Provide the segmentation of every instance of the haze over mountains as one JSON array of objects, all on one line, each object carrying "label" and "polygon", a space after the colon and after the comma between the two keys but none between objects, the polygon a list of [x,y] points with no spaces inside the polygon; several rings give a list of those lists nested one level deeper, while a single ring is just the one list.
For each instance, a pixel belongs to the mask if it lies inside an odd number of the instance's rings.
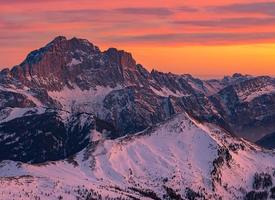
[{"label": "haze over mountains", "polygon": [[[271,198],[275,193],[273,186],[274,152],[265,150],[249,142],[256,142],[264,147],[274,147],[275,141],[266,138],[275,132],[275,79],[267,76],[253,76],[237,74],[215,80],[201,80],[188,75],[180,75],[153,70],[149,72],[141,65],[136,62],[130,53],[112,48],[102,52],[98,47],[86,40],[77,38],[68,39],[59,35],[51,42],[40,49],[31,52],[21,64],[0,72],[0,136],[1,182],[5,187],[0,189],[3,198],[26,199],[26,195],[31,198],[54,199],[61,197],[65,199],[75,199],[76,195],[81,199],[103,198],[146,199],[227,199],[238,198],[257,199],[260,195],[263,199]],[[35,189],[28,184],[37,185]],[[13,190],[22,192],[14,193]]]}]

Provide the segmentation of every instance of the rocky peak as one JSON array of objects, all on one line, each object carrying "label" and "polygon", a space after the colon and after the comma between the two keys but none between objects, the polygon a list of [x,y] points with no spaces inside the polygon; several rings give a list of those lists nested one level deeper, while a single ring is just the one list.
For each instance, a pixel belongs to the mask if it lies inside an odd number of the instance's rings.
[{"label": "rocky peak", "polygon": [[95,51],[97,49],[98,51],[98,47],[95,46],[87,40],[85,39],[74,37],[70,39],[68,39],[64,36],[58,36],[56,37],[49,43],[44,47],[59,46],[59,47],[65,44],[70,45],[81,46],[94,47]]},{"label": "rocky peak", "polygon": [[64,36],[56,36],[51,43],[65,41],[67,41],[67,38]]},{"label": "rocky peak", "polygon": [[[97,85],[113,87],[120,84],[127,85],[137,85],[141,86],[148,85],[148,80],[150,75],[148,71],[140,65],[137,64],[131,53],[113,48],[109,49],[102,53],[99,48],[85,39],[74,38],[68,39],[63,36],[58,36],[42,48],[32,51],[21,64],[14,67],[10,71],[2,72],[2,76],[6,78],[5,82],[10,82],[9,79],[19,83],[30,88],[36,87],[43,88],[49,91],[57,91],[62,90],[66,85],[70,88],[77,86],[83,89],[87,89],[98,86]],[[9,74],[11,78],[7,78],[7,74]],[[0,81],[4,82],[4,78],[3,77]]]},{"label": "rocky peak", "polygon": [[245,77],[245,75],[243,75],[240,73],[234,73],[232,76],[232,78],[238,78]]},{"label": "rocky peak", "polygon": [[58,36],[53,40],[49,43],[43,47],[37,50],[32,51],[20,65],[14,67],[11,71],[11,75],[17,80],[26,85],[33,85],[34,82],[40,86],[48,87],[49,84],[54,85],[59,85],[58,88],[60,88],[64,85],[67,80],[64,80],[68,77],[71,78],[71,76],[78,71],[80,74],[79,66],[82,65],[82,67],[90,67],[97,66],[99,62],[101,54],[99,48],[88,41],[84,39],[75,38],[69,39],[63,36]]},{"label": "rocky peak", "polygon": [[88,54],[99,53],[99,48],[95,46],[91,43],[88,41],[84,39],[74,38],[68,40],[67,38],[63,36],[59,36],[45,46],[37,50],[33,51],[28,55],[26,59],[21,65],[28,64],[34,64],[40,61],[44,57],[49,54],[52,56],[55,55],[55,56],[59,56],[63,55],[64,56],[67,54],[72,54],[75,52],[82,52],[82,54],[86,53]]},{"label": "rocky peak", "polygon": [[118,50],[115,48],[109,48],[105,53],[111,60],[112,61],[116,63],[119,63],[120,66],[125,69],[126,68],[136,68],[136,62],[132,56],[131,53],[127,52],[123,50]]}]

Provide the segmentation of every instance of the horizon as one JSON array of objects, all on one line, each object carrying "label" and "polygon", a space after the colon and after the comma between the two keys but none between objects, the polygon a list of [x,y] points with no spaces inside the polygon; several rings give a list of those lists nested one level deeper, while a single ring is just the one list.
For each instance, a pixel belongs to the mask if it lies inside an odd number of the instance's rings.
[{"label": "horizon", "polygon": [[103,50],[113,47],[131,52],[136,61],[149,70],[154,69],[164,72],[171,72],[177,74],[191,74],[192,76],[206,79],[219,78],[237,73],[259,76],[264,75],[275,76],[275,59],[274,55],[275,43],[275,1],[249,1],[245,0],[233,1],[228,0],[207,2],[201,0],[194,2],[188,0],[183,3],[176,1],[167,2],[159,0],[148,2],[143,1],[135,2],[118,1],[112,2],[105,0],[96,4],[86,0],[81,0],[76,4],[73,0],[44,1],[31,1],[24,3],[18,0],[8,2],[0,0],[0,26],[1,30],[0,45],[0,68],[10,68],[21,63],[28,53],[45,45],[57,35],[64,35],[69,38],[74,36],[87,39]]}]

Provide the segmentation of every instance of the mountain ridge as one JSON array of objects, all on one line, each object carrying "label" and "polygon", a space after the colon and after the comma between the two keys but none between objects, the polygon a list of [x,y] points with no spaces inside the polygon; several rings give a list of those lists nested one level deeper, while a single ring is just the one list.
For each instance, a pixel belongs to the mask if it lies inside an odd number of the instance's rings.
[{"label": "mountain ridge", "polygon": [[[46,141],[57,137],[59,145],[51,149],[57,148],[57,158],[64,159],[65,143],[73,138],[78,144],[86,144],[76,149],[80,150],[88,144],[86,137],[95,125],[93,120],[84,120],[81,113],[92,113],[96,118],[113,127],[106,135],[112,138],[138,132],[163,121],[178,113],[186,112],[193,117],[203,122],[213,123],[224,128],[232,134],[254,141],[258,140],[267,134],[275,130],[274,122],[275,110],[275,82],[273,78],[265,76],[254,77],[247,75],[235,74],[231,77],[225,77],[220,80],[201,80],[190,75],[179,75],[171,73],[165,73],[154,70],[150,72],[136,62],[130,53],[112,48],[102,52],[98,47],[86,40],[76,38],[68,39],[62,36],[57,36],[53,41],[41,48],[30,53],[22,63],[9,70],[5,69],[0,72],[0,104],[1,110],[0,135],[8,135],[17,132],[9,139],[0,140],[1,146],[12,149],[19,145],[27,147],[23,140],[21,144],[15,143],[12,148],[8,140],[16,139],[20,135],[13,124],[18,120],[32,124],[36,118],[52,120],[55,127],[45,136],[45,131],[49,130],[41,124],[43,120],[31,129],[27,127],[21,127],[24,134],[31,138],[34,144],[39,143],[40,139],[35,138],[42,135]],[[15,150],[15,154],[3,155],[3,159],[9,158],[26,161],[35,160],[32,154],[23,159],[21,152]],[[59,126],[63,127],[63,136],[59,139],[58,134]],[[54,159],[46,156],[44,161]],[[77,131],[81,136],[76,140]],[[38,127],[44,127],[41,131]],[[68,152],[77,153],[70,150]]]}]

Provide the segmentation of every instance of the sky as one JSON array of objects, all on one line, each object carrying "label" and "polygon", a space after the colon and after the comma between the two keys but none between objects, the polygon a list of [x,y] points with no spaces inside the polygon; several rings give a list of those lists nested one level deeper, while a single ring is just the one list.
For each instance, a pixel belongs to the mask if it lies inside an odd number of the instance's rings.
[{"label": "sky", "polygon": [[136,60],[149,70],[154,69],[161,71],[182,74],[191,74],[198,77],[212,78],[232,74],[236,72],[254,75],[275,75],[275,1],[233,0],[148,0],[131,1],[127,0],[38,0],[0,0],[0,68],[11,67],[22,62],[29,52],[43,46],[59,35],[63,35],[69,38],[74,37],[84,38],[96,45],[102,50],[113,47],[131,52]]}]

